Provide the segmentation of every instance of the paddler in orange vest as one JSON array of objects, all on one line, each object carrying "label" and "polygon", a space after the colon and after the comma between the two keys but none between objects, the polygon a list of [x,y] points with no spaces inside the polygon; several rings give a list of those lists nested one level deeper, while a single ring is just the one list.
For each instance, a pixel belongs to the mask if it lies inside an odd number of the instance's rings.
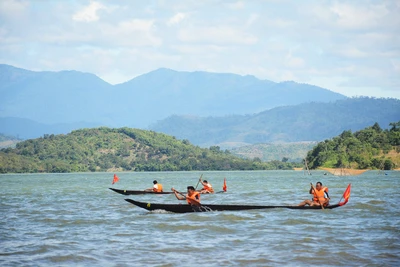
[{"label": "paddler in orange vest", "polygon": [[309,193],[313,195],[313,199],[311,200],[305,200],[299,204],[297,205],[299,206],[303,206],[307,205],[312,206],[319,206],[323,205],[325,207],[329,205],[329,199],[328,188],[323,186],[321,182],[316,182],[315,192],[311,183],[311,189],[310,187]]},{"label": "paddler in orange vest", "polygon": [[155,181],[154,179],[153,184],[154,184],[152,188],[146,189],[145,191],[161,192],[163,192],[163,188],[162,184],[159,184],[156,179]]},{"label": "paddler in orange vest", "polygon": [[214,193],[214,189],[213,189],[211,184],[206,180],[204,180],[204,181],[200,179],[201,184],[202,182],[203,188],[199,191],[201,194],[210,193]]},{"label": "paddler in orange vest", "polygon": [[178,200],[184,200],[186,199],[188,204],[191,205],[200,206],[200,193],[196,191],[194,187],[192,186],[188,186],[187,189],[187,193],[185,197],[184,195],[173,188],[171,188],[175,195]]}]

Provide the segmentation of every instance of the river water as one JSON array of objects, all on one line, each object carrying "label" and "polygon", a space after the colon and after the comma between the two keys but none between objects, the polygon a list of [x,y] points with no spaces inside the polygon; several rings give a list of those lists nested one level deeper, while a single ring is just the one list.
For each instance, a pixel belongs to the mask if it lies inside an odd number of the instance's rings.
[{"label": "river water", "polygon": [[[238,171],[234,172],[187,172],[117,173],[120,180],[112,186],[113,173],[37,174],[13,174],[1,175],[0,238],[0,266],[7,266],[283,266],[400,266],[400,216],[399,199],[400,171],[381,172],[370,171],[358,176],[332,176],[316,171],[310,176],[303,172],[289,171]],[[320,181],[329,188],[332,203],[338,203],[349,182],[352,186],[350,201],[344,206],[331,210],[301,210],[279,209],[178,214],[162,212],[149,212],[124,201],[128,197],[141,201],[160,203],[181,203],[172,195],[150,195],[126,196],[110,191],[109,187],[139,190],[151,187],[154,178],[164,185],[164,190],[174,187],[184,192],[187,185],[196,185],[201,174],[218,190],[222,189],[223,181],[226,177],[228,190],[226,194],[202,195],[201,201],[205,204],[293,205],[311,197],[308,193],[309,183]]]}]

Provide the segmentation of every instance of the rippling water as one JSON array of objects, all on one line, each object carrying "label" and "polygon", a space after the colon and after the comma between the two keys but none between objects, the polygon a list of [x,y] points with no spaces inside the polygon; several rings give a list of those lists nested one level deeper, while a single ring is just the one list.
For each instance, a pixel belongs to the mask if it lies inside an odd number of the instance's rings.
[{"label": "rippling water", "polygon": [[[172,187],[185,191],[187,185],[196,186],[200,172],[125,173],[118,173],[120,181],[112,186],[113,173],[50,174],[1,175],[0,262],[1,266],[212,266],[307,266],[311,265],[334,266],[400,266],[400,221],[399,196],[400,172],[387,172],[386,175],[371,171],[358,176],[342,177],[326,175],[322,172],[314,172],[312,176],[293,171],[255,171],[250,172],[203,172],[203,178],[211,182],[216,189],[221,190],[224,176],[227,180],[228,192],[224,194],[202,195],[202,203],[285,205],[297,204],[308,197],[309,183],[320,181],[330,189],[331,203],[338,202],[348,183],[352,183],[352,191],[349,203],[334,210],[295,210],[281,209],[179,214],[160,212],[148,212],[125,201],[126,196],[110,191],[108,187],[124,189],[143,189],[151,187],[154,178],[163,184],[165,189]],[[141,195],[128,197],[141,201],[163,203],[180,203],[173,195]]]}]

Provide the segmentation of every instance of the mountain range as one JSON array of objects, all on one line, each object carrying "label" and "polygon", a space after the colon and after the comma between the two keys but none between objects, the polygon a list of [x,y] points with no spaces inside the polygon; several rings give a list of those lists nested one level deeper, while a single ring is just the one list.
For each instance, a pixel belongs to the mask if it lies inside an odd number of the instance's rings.
[{"label": "mountain range", "polygon": [[400,99],[358,97],[356,98],[349,98],[328,103],[317,102],[305,103],[297,105],[279,107],[250,115],[238,115],[221,117],[172,116],[149,126],[152,130],[172,135],[180,139],[188,139],[194,144],[205,147],[212,145],[218,145],[222,148],[228,149],[251,144],[289,142],[320,141],[334,137],[346,130],[356,131],[372,125],[377,122],[384,129],[389,128],[389,123],[400,121]]},{"label": "mountain range", "polygon": [[321,87],[289,81],[277,83],[271,81],[258,79],[250,75],[243,76],[229,73],[187,72],[161,68],[134,78],[124,83],[111,85],[93,74],[74,71],[65,71],[55,72],[43,71],[37,72],[0,64],[0,133],[16,136],[22,139],[36,138],[46,134],[64,134],[76,129],[104,126],[148,129],[169,134],[201,146],[220,145],[224,147],[235,147],[249,144],[275,142],[317,141],[335,136],[344,130],[358,130],[377,122],[384,128],[390,123],[398,120],[400,107],[398,99],[350,98]]},{"label": "mountain range", "polygon": [[[306,102],[328,102],[346,98],[345,96],[320,87],[290,81],[278,83],[266,80],[262,80],[250,75],[243,76],[229,73],[187,72],[161,68],[134,78],[124,83],[113,85],[109,84],[93,74],[74,71],[65,71],[55,72],[43,71],[37,72],[14,67],[9,65],[0,64],[0,118],[7,118],[8,122],[15,119],[15,123],[19,125],[18,119],[28,120],[37,125],[36,129],[55,125],[59,129],[61,124],[72,130],[77,125],[121,127],[147,128],[149,125],[173,115],[222,116],[235,114],[240,115],[258,113],[276,107],[286,105],[294,105]],[[28,128],[24,132],[19,132],[20,137],[33,137],[36,133],[30,134]],[[9,133],[15,133],[8,124]]]}]

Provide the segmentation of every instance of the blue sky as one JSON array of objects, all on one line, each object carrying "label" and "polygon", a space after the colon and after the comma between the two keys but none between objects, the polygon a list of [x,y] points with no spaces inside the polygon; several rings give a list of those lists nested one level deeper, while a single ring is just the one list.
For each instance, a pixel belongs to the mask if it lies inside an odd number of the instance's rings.
[{"label": "blue sky", "polygon": [[371,1],[284,0],[237,1],[197,0],[132,1],[128,0],[100,1],[0,0],[0,63],[37,71],[74,70],[93,73],[111,84],[122,83],[140,75],[162,67],[182,71],[204,71],[245,75],[253,75],[258,78],[278,82],[290,80],[317,85],[348,96],[400,97],[400,1],[394,0]]}]

